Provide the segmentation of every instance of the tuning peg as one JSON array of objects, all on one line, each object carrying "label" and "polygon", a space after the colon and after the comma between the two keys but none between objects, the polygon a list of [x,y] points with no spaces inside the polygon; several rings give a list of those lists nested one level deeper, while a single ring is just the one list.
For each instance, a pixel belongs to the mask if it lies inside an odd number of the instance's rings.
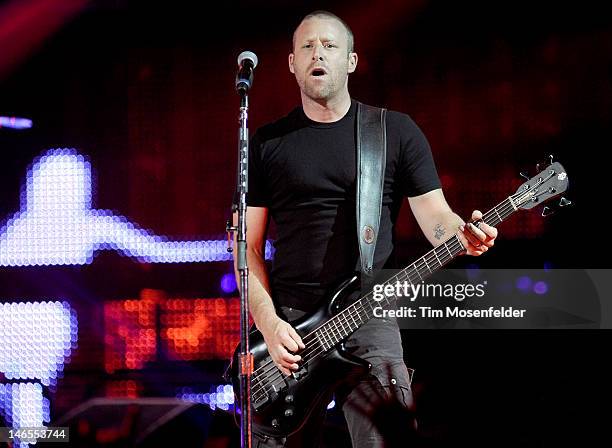
[{"label": "tuning peg", "polygon": [[519,175],[527,180],[530,180],[530,177],[528,175],[521,171],[520,173],[519,171]]},{"label": "tuning peg", "polygon": [[568,206],[572,204],[572,201],[569,200],[564,197],[561,197],[559,204],[560,207],[563,207]]},{"label": "tuning peg", "polygon": [[552,154],[548,156],[549,161],[544,162],[540,162],[536,164],[536,169],[538,173],[539,173],[545,169],[549,166],[553,164],[553,162],[554,158]]},{"label": "tuning peg", "polygon": [[554,210],[547,206],[545,206],[542,210],[541,216],[543,217],[547,217],[555,213],[555,210]]}]

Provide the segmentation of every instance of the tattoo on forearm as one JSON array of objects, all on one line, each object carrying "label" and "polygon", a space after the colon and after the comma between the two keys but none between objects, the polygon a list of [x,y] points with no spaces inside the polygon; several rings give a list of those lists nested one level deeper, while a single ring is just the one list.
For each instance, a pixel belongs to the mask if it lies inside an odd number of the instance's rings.
[{"label": "tattoo on forearm", "polygon": [[440,239],[441,239],[444,234],[445,236],[446,230],[442,224],[437,224],[434,228],[434,237],[439,240]]}]

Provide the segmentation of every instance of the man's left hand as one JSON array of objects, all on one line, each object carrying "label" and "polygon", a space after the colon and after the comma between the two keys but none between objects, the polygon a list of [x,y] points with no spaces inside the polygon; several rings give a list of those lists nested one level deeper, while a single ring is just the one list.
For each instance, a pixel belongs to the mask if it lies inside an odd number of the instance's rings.
[{"label": "man's left hand", "polygon": [[[471,223],[463,224],[459,227],[458,237],[466,249],[465,253],[468,255],[477,256],[481,255],[494,245],[494,242],[498,234],[497,229],[482,222],[481,221],[478,227]],[[472,214],[471,219],[473,221],[480,220],[482,217],[482,213],[476,209]]]}]

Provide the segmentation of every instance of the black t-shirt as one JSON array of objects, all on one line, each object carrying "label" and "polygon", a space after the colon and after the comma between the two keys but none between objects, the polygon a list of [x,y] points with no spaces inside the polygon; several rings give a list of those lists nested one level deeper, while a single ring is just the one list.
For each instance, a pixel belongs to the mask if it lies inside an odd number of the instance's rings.
[{"label": "black t-shirt", "polygon": [[[276,226],[275,253],[271,275],[272,297],[277,304],[310,310],[319,303],[328,288],[354,273],[358,265],[359,255],[356,224],[356,102],[352,101],[350,109],[341,120],[331,123],[320,123],[310,120],[299,106],[283,119],[258,129],[250,144],[248,205],[268,208]],[[383,268],[393,251],[393,228],[404,196],[417,196],[438,188],[440,184],[429,145],[424,135],[408,115],[388,110],[386,118],[387,154],[381,221],[374,260],[376,269]]]}]

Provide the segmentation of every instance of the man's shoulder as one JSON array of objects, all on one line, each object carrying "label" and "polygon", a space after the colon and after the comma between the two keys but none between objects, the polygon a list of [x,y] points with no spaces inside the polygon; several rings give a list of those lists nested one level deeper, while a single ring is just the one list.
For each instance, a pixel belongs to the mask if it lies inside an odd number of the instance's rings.
[{"label": "man's shoulder", "polygon": [[408,113],[386,108],[386,126],[387,136],[391,138],[393,141],[397,141],[401,144],[407,143],[427,146],[428,144],[424,133]]},{"label": "man's shoulder", "polygon": [[280,138],[296,129],[299,119],[299,107],[296,107],[286,115],[275,121],[266,124],[258,128],[256,132],[256,136],[261,143]]},{"label": "man's shoulder", "polygon": [[367,106],[374,107],[384,109],[386,110],[386,115],[387,127],[390,128],[397,127],[404,128],[408,130],[418,130],[418,127],[414,121],[409,114],[395,110],[389,109],[379,106],[371,105]]},{"label": "man's shoulder", "polygon": [[387,110],[387,119],[389,123],[398,126],[405,127],[410,129],[419,128],[409,114],[402,112],[394,110]]}]

